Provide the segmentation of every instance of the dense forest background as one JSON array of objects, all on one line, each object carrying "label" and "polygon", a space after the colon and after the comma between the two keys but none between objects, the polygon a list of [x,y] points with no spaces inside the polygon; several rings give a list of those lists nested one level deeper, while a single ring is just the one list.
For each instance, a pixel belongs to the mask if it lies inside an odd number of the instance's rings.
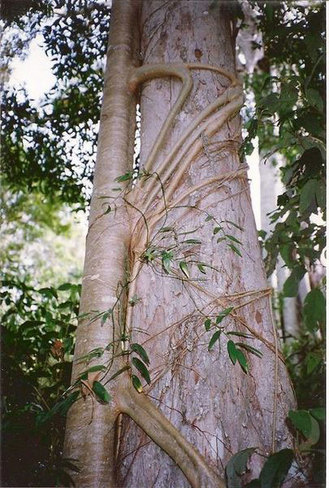
[{"label": "dense forest background", "polygon": [[[63,394],[69,388],[74,338],[78,315],[83,246],[83,238],[75,220],[86,219],[91,191],[110,14],[109,2],[50,0],[46,1],[3,1],[2,20],[3,27],[1,80],[2,86],[2,141],[1,212],[2,238],[0,246],[2,277],[1,305],[2,327],[2,486],[68,486],[72,483],[66,469],[75,465],[61,456],[65,416],[71,402]],[[296,393],[299,410],[290,414],[288,421],[296,436],[296,457],[303,458],[306,454],[314,460],[311,478],[315,486],[322,486],[324,478],[324,371],[325,309],[323,264],[325,256],[325,132],[324,117],[325,93],[325,53],[324,48],[325,2],[229,2],[240,33],[254,31],[258,33],[250,42],[251,56],[256,52],[262,53],[253,69],[248,69],[248,55],[240,56],[239,70],[244,78],[247,103],[243,113],[245,136],[241,149],[241,159],[252,152],[257,136],[262,164],[274,166],[280,174],[284,189],[270,215],[271,231],[260,230],[259,236],[269,277],[273,274],[279,262],[288,272],[283,288],[275,293],[273,305],[283,349]],[[56,84],[37,104],[24,88],[9,84],[13,59],[27,57],[31,40],[41,34],[46,55],[51,59]],[[286,327],[283,310],[287,298],[295,298],[298,319],[292,335]],[[308,289],[301,294],[301,283],[307,279]]]}]

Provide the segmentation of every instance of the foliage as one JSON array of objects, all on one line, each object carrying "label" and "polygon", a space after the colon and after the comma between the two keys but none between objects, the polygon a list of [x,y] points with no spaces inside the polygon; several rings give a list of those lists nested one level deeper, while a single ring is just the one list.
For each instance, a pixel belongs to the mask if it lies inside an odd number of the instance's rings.
[{"label": "foliage", "polygon": [[256,97],[256,114],[248,121],[249,137],[247,143],[257,134],[260,140],[260,149],[265,156],[265,163],[269,156],[278,152],[284,155],[286,164],[281,170],[285,191],[278,199],[278,208],[270,215],[275,228],[265,242],[267,271],[270,275],[274,269],[279,253],[291,273],[284,290],[285,296],[296,296],[300,279],[321,258],[325,244],[325,228],[322,220],[313,218],[318,214],[325,220],[325,159],[324,144],[325,132],[323,111],[325,100],[324,76],[325,70],[324,43],[324,2],[312,6],[296,5],[290,6],[284,2],[271,3],[253,2],[258,8],[257,20],[263,35],[265,56],[259,66],[267,66],[265,71],[260,69],[249,81]]},{"label": "foliage", "polygon": [[84,208],[89,198],[91,177],[95,154],[96,135],[100,112],[100,99],[103,82],[103,67],[109,20],[109,8],[102,3],[93,3],[89,5],[82,0],[73,3],[55,0],[47,2],[46,16],[43,8],[37,3],[33,6],[33,23],[30,15],[14,19],[7,29],[5,38],[8,45],[14,31],[16,38],[23,39],[28,31],[31,39],[37,30],[43,34],[46,54],[51,57],[53,73],[58,81],[54,87],[45,97],[40,106],[29,99],[24,89],[7,87],[2,96],[3,115],[2,164],[5,181],[11,191],[38,192]]},{"label": "foliage", "polygon": [[279,488],[285,480],[294,458],[294,452],[290,449],[283,449],[269,456],[264,463],[258,479],[254,479],[246,484],[242,484],[243,475],[248,472],[247,464],[250,458],[255,452],[257,448],[247,448],[233,455],[227,465],[225,470],[227,483],[227,488],[242,488],[243,485],[247,488]]},{"label": "foliage", "polygon": [[[247,79],[247,89],[253,90],[256,100],[256,109],[247,122],[248,135],[243,146],[247,153],[252,150],[251,139],[257,135],[259,139],[260,149],[266,164],[276,164],[276,154],[282,154],[285,164],[280,170],[285,190],[278,198],[277,207],[270,215],[273,229],[270,235],[260,234],[266,254],[265,264],[269,275],[274,271],[279,255],[290,272],[283,288],[282,297],[297,297],[301,280],[306,272],[312,277],[323,258],[326,243],[325,236],[326,205],[325,198],[325,120],[324,116],[325,96],[325,2],[300,3],[252,1],[252,5],[257,8],[257,24],[263,35],[264,57],[259,63],[257,71]],[[323,482],[323,460],[319,454],[324,446],[324,437],[311,413],[313,408],[324,407],[325,368],[324,364],[325,312],[324,284],[311,278],[312,288],[307,295],[302,306],[299,337],[290,338],[284,345],[288,368],[295,387],[300,410],[289,416],[297,431],[300,427],[297,419],[304,418],[312,427],[308,433],[302,428],[303,442],[313,453],[315,483]]]},{"label": "foliage", "polygon": [[12,486],[48,486],[51,482],[54,487],[68,482],[64,467],[71,461],[61,459],[61,449],[64,425],[64,419],[69,403],[64,399],[53,415],[49,415],[58,400],[70,383],[72,354],[80,290],[80,285],[66,283],[56,288],[51,287],[36,289],[26,283],[4,278],[1,299],[2,331],[1,335],[2,347],[2,389],[3,441],[6,446],[6,454],[3,460],[3,481]]}]

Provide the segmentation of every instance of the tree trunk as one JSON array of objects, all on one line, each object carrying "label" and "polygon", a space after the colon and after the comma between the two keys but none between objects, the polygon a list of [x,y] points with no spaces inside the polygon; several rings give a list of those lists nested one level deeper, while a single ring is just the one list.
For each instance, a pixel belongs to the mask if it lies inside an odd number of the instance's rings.
[{"label": "tree trunk", "polygon": [[[149,240],[154,238],[153,245],[168,249],[173,243],[171,238],[162,239],[161,226],[173,228],[177,234],[198,229],[185,237],[200,237],[202,245],[183,246],[177,252],[177,260],[172,267],[177,269],[179,260],[187,261],[193,283],[167,275],[158,263],[144,266],[138,277],[135,292],[142,299],[134,308],[132,321],[136,328],[133,341],[142,343],[151,356],[151,371],[152,383],[147,392],[170,420],[207,459],[210,465],[220,473],[233,453],[250,446],[259,446],[264,455],[270,453],[275,444],[278,449],[288,443],[288,434],[284,421],[288,411],[294,404],[290,383],[280,356],[276,361],[270,302],[258,244],[246,175],[232,178],[225,182],[221,179],[242,167],[238,155],[240,137],[240,120],[236,117],[226,122],[212,138],[199,134],[200,151],[180,177],[179,184],[170,198],[170,181],[164,182],[167,208],[193,187],[206,180],[217,178],[219,182],[197,189],[179,202],[184,208],[170,210],[156,225]],[[164,63],[202,63],[224,68],[233,74],[235,69],[233,26],[224,2],[220,9],[209,1],[187,2],[148,1],[143,3],[141,41],[143,64]],[[189,486],[176,465],[130,420],[125,419],[120,449],[121,465],[121,486]],[[142,127],[141,132],[141,164],[146,161],[162,125],[180,90],[180,83],[175,78],[153,80],[144,85],[141,96]],[[203,69],[192,70],[193,90],[166,139],[166,144],[151,168],[156,171],[184,130],[203,109],[224,92],[229,83],[225,77]],[[229,331],[248,332],[248,328],[265,341],[254,339],[246,342],[262,351],[263,359],[249,355],[250,372],[247,376],[239,366],[229,362],[224,336],[211,353],[206,350],[212,333],[206,333],[203,324],[206,316],[214,316],[227,307],[240,305],[251,300],[222,322]],[[227,239],[217,244],[217,239],[222,233],[214,235],[215,221],[204,222],[208,213],[222,223],[225,232],[242,241],[242,258],[227,245],[233,242]],[[206,275],[200,273],[194,261],[210,264]],[[253,474],[257,472],[261,459],[255,456]],[[184,164],[183,156],[175,172]],[[240,232],[229,220],[242,227]],[[159,188],[158,199],[162,199]]]},{"label": "tree trunk", "polygon": [[[78,487],[224,487],[223,476],[225,466],[233,453],[253,445],[264,455],[292,443],[284,420],[294,401],[289,379],[277,343],[270,310],[270,293],[267,287],[250,200],[246,168],[239,160],[240,120],[237,114],[243,102],[241,87],[235,78],[235,52],[234,23],[226,2],[143,0],[141,17],[138,22],[138,1],[118,0],[113,2],[108,66],[102,111],[98,153],[83,282],[82,313],[113,311],[110,320],[102,313],[95,321],[84,318],[78,329],[73,380],[84,367],[76,359],[97,347],[114,346],[103,354],[101,361],[108,366],[103,382],[112,396],[109,406],[98,405],[92,395],[75,403],[68,417],[65,456],[79,459],[82,470],[75,480]],[[115,198],[114,179],[132,169],[134,95],[141,87],[141,168],[139,181]],[[150,358],[151,383],[141,394],[132,388],[130,373],[124,372],[111,381],[111,376],[123,367],[132,365],[127,357],[131,343],[142,344]],[[248,366],[232,365],[227,350],[227,340],[244,343],[262,351],[262,359],[236,345],[246,355]],[[220,340],[208,351],[209,341],[215,331],[215,318],[222,329]],[[255,477],[264,459],[254,454],[249,478]],[[142,67],[134,69],[134,57],[139,53],[143,58]],[[139,23],[141,38],[139,46],[134,32]],[[206,332],[204,321],[211,319],[212,329]],[[102,206],[110,201],[112,209]],[[114,362],[108,362],[112,350]],[[251,338],[240,337],[247,332]],[[139,372],[132,366],[133,375]]]}]

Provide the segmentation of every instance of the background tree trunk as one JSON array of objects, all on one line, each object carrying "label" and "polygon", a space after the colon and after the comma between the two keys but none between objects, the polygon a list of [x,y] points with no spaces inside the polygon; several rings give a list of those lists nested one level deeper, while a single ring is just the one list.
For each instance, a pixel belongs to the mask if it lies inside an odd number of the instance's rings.
[{"label": "background tree trunk", "polygon": [[[275,355],[275,340],[268,293],[251,206],[247,178],[240,177],[221,184],[206,186],[185,198],[181,204],[188,207],[172,209],[153,232],[154,246],[171,247],[171,237],[161,241],[162,234],[155,235],[161,226],[172,227],[178,233],[196,231],[185,236],[201,238],[202,245],[183,245],[176,259],[186,261],[190,269],[192,284],[174,275],[166,275],[159,264],[144,265],[137,279],[136,294],[141,299],[132,309],[133,340],[144,345],[151,358],[151,386],[145,390],[170,420],[207,459],[212,466],[221,473],[232,454],[247,447],[256,446],[265,454],[289,444],[289,436],[284,420],[289,409],[294,407],[294,399],[286,369],[279,355]],[[200,62],[224,68],[233,73],[235,69],[234,25],[226,2],[196,1],[170,1],[147,0],[143,2],[141,25],[141,49],[143,64]],[[165,487],[189,486],[178,467],[129,419],[124,418],[120,447],[120,486],[134,487],[143,486]],[[213,139],[202,138],[203,149],[181,178],[179,187],[167,202],[167,207],[192,187],[204,180],[226,174],[239,168],[240,120],[236,117],[226,123]],[[164,121],[180,90],[180,82],[172,78],[151,80],[143,85],[141,97],[141,165],[145,161]],[[204,316],[214,316],[228,306],[240,307],[245,301],[250,303],[238,309],[223,321],[226,330],[246,332],[251,329],[263,340],[255,339],[246,341],[263,352],[262,359],[249,354],[250,373],[246,375],[238,365],[233,366],[228,357],[225,337],[210,353],[206,350],[212,332],[205,333]],[[192,94],[177,117],[161,154],[154,163],[155,170],[179,136],[199,112],[223,92],[228,83],[224,76],[200,69],[192,71],[194,84]],[[242,241],[241,257],[229,247],[230,239],[216,242],[221,233],[213,235],[214,221],[204,221],[208,213],[221,222],[225,232]],[[256,475],[263,459],[254,455],[251,477]],[[204,276],[193,262],[197,260],[211,265]],[[230,221],[241,227],[241,232]]]}]

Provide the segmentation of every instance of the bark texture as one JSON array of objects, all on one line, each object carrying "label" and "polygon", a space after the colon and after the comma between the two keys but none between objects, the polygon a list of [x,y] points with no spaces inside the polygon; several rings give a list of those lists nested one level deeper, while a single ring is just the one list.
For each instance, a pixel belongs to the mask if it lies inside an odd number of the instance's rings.
[{"label": "bark texture", "polygon": [[[165,274],[159,263],[144,265],[137,279],[136,294],[142,300],[133,308],[132,323],[135,330],[133,340],[142,343],[151,356],[152,384],[146,391],[167,417],[206,458],[211,466],[220,473],[233,453],[250,446],[258,446],[264,454],[269,454],[274,446],[279,449],[291,442],[284,420],[289,409],[295,406],[288,376],[280,355],[275,354],[275,343],[269,297],[266,292],[252,293],[267,288],[251,206],[247,178],[235,178],[228,182],[203,187],[179,202],[186,207],[171,209],[153,231],[154,245],[162,249],[172,245],[169,236],[166,241],[157,231],[163,225],[174,228],[177,233],[196,231],[185,236],[202,239],[202,245],[180,247],[175,267],[182,258],[189,264],[192,282]],[[221,6],[210,1],[148,1],[143,2],[141,40],[143,64],[164,63],[206,63],[235,72],[233,24],[223,1]],[[136,488],[140,486],[168,487],[189,486],[178,467],[131,420],[125,418],[120,449],[120,486]],[[167,207],[200,182],[237,170],[241,164],[237,153],[240,137],[240,120],[228,120],[214,138],[200,137],[203,148],[181,177],[179,186],[167,203]],[[142,125],[141,134],[141,163],[145,162],[169,111],[179,94],[181,82],[172,78],[149,81],[143,85],[141,100]],[[202,69],[193,71],[193,90],[177,117],[161,153],[154,162],[153,171],[157,169],[183,131],[199,112],[224,92],[229,83],[223,76]],[[248,342],[262,351],[263,359],[249,355],[250,374],[246,375],[238,365],[233,366],[228,357],[225,338],[209,353],[206,348],[212,333],[206,333],[203,324],[205,316],[212,316],[229,306],[238,307],[235,313],[223,321],[226,330],[248,332],[246,326],[265,340],[254,339]],[[223,223],[225,232],[241,240],[242,258],[229,248],[227,240],[216,243],[219,234],[213,235],[214,221],[204,222],[208,213]],[[193,264],[197,259],[217,269],[206,268],[208,273],[203,276]],[[256,475],[263,459],[254,455],[251,477]],[[163,189],[170,195],[170,179]],[[240,232],[230,221],[242,227]]]}]

